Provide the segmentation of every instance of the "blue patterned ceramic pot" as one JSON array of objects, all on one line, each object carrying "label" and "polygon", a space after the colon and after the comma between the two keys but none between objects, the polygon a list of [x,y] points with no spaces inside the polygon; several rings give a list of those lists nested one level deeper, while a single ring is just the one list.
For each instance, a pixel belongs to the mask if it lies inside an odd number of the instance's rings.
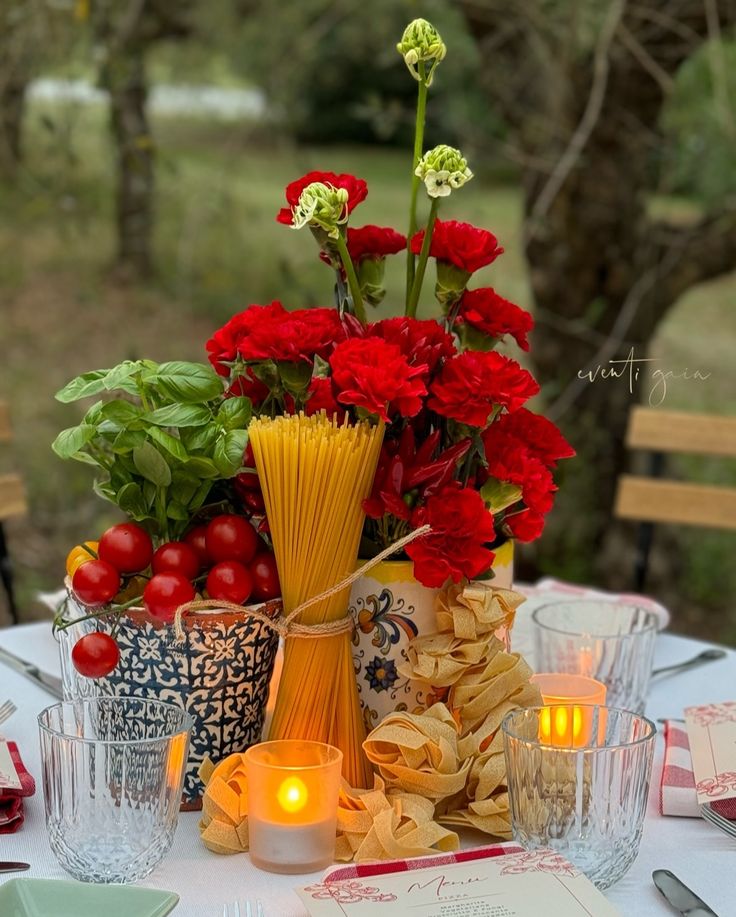
[{"label": "blue patterned ceramic pot", "polygon": [[[65,695],[67,700],[98,695],[139,697],[176,703],[188,712],[194,720],[183,790],[182,808],[200,808],[203,788],[197,771],[207,755],[215,762],[260,741],[273,666],[278,645],[278,635],[244,609],[242,613],[218,612],[195,613],[185,619],[185,640],[180,644],[175,644],[173,628],[151,619],[142,609],[130,609],[122,620],[116,636],[121,656],[119,666],[107,677],[92,680],[78,674],[71,663],[71,649],[81,636],[94,630],[112,631],[112,618],[84,621],[58,633]],[[66,618],[73,619],[82,616],[88,611],[69,597]],[[277,600],[258,607],[274,618],[281,613],[281,601]]]}]

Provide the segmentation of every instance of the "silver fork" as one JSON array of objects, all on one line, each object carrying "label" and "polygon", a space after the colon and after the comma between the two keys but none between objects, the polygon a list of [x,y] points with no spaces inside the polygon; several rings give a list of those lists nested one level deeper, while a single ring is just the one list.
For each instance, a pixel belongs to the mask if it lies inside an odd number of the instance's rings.
[{"label": "silver fork", "polygon": [[[260,899],[256,899],[255,910],[248,899],[245,903],[245,913],[244,917],[265,917],[265,913]],[[241,911],[239,902],[235,900],[232,913],[226,903],[223,907],[222,917],[241,917]]]},{"label": "silver fork", "polygon": [[704,804],[699,808],[704,819],[729,836],[736,838],[736,822],[725,818],[711,809],[710,805]]},{"label": "silver fork", "polygon": [[17,706],[9,699],[0,705],[0,725],[6,721],[17,711]]}]

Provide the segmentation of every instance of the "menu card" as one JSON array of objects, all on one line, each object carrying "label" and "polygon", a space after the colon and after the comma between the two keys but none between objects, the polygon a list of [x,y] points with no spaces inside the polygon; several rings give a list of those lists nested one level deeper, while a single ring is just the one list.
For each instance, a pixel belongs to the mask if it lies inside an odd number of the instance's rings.
[{"label": "menu card", "polygon": [[8,747],[7,741],[0,736],[0,790],[22,790],[22,784],[19,778]]},{"label": "menu card", "polygon": [[736,797],[736,701],[689,707],[684,710],[692,759],[697,798],[700,805]]},{"label": "menu card", "polygon": [[[497,848],[492,852],[472,859],[473,851],[464,851],[457,855],[334,870],[322,882],[296,891],[313,917],[332,917],[337,914],[355,917],[462,917],[571,917],[620,917],[619,913],[583,874],[552,849],[525,851],[518,847]],[[495,848],[481,848],[480,854]]]}]

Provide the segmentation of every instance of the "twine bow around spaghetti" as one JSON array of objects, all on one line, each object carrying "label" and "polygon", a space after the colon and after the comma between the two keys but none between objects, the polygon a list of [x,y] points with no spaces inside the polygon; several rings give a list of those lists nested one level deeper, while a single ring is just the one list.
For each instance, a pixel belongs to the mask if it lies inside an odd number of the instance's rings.
[{"label": "twine bow around spaghetti", "polygon": [[354,621],[350,615],[334,621],[311,624],[302,624],[297,620],[305,609],[341,591],[384,560],[396,553],[415,540],[429,533],[432,527],[426,523],[390,545],[335,585],[301,603],[284,618],[274,619],[264,612],[254,608],[248,608],[222,599],[210,599],[194,600],[182,605],[177,609],[173,623],[176,642],[181,642],[185,636],[183,620],[189,612],[204,612],[215,613],[225,611],[243,613],[260,622],[283,638],[292,638],[313,639],[334,636],[354,630]]}]

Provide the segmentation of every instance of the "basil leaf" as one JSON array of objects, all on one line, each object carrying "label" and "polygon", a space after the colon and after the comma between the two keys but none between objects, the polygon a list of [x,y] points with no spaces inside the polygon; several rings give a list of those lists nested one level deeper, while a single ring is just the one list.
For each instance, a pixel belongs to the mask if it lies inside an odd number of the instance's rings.
[{"label": "basil leaf", "polygon": [[188,452],[208,451],[213,444],[217,436],[218,432],[217,428],[214,424],[210,424],[205,427],[191,428],[186,428],[181,431],[181,438]]},{"label": "basil leaf", "polygon": [[104,499],[112,502],[116,502],[116,493],[108,481],[103,481],[95,480],[93,483],[93,491],[99,496]]},{"label": "basil leaf", "polygon": [[243,429],[249,424],[252,413],[252,405],[249,398],[242,396],[238,396],[224,400],[217,413],[217,422],[226,430]]},{"label": "basil leaf", "polygon": [[183,361],[173,361],[160,365],[156,374],[152,377],[151,381],[159,386],[171,399],[189,403],[195,403],[210,400],[222,395],[223,391],[223,382],[211,367],[201,364]]},{"label": "basil leaf", "polygon": [[189,509],[192,514],[200,509],[206,501],[212,488],[212,482],[208,480],[204,480],[201,484],[192,498],[188,501]]},{"label": "basil leaf", "polygon": [[218,470],[223,477],[228,478],[236,474],[243,465],[243,453],[248,440],[248,434],[246,430],[233,430],[220,437],[216,443],[213,452],[213,458]]},{"label": "basil leaf", "polygon": [[186,461],[188,454],[180,440],[169,433],[155,426],[148,429],[148,433],[151,439],[161,446],[171,455],[179,461]]},{"label": "basil leaf", "polygon": [[182,504],[175,500],[169,500],[166,507],[167,517],[176,521],[188,521],[189,517],[189,513]]},{"label": "basil leaf", "polygon": [[220,476],[217,465],[211,459],[201,456],[190,456],[186,464],[186,468],[190,470],[199,477],[205,479],[213,479]]},{"label": "basil leaf", "polygon": [[52,444],[52,449],[57,455],[63,459],[71,458],[96,436],[97,430],[95,426],[83,423],[75,427],[68,428],[60,432]]},{"label": "basil leaf", "polygon": [[167,487],[171,481],[171,472],[167,463],[159,451],[149,442],[145,442],[133,450],[133,460],[138,471],[144,478],[159,487]]},{"label": "basil leaf", "polygon": [[151,424],[167,427],[200,427],[211,422],[212,414],[205,406],[194,404],[171,404],[159,408],[144,416],[144,420]]},{"label": "basil leaf", "polygon": [[103,381],[109,370],[97,370],[85,373],[73,379],[55,394],[55,399],[63,403],[69,403],[98,393],[104,391],[105,386]]},{"label": "basil leaf", "polygon": [[117,454],[123,454],[131,452],[135,448],[141,446],[146,440],[146,433],[142,430],[122,430],[113,441],[111,447],[113,452]]},{"label": "basil leaf", "polygon": [[146,516],[148,508],[144,499],[141,487],[133,482],[125,484],[117,493],[116,502],[123,511],[132,515],[141,516]]},{"label": "basil leaf", "polygon": [[104,379],[104,386],[108,391],[118,389],[134,395],[138,394],[138,386],[134,377],[141,371],[143,364],[139,361],[124,361],[108,371]]}]

